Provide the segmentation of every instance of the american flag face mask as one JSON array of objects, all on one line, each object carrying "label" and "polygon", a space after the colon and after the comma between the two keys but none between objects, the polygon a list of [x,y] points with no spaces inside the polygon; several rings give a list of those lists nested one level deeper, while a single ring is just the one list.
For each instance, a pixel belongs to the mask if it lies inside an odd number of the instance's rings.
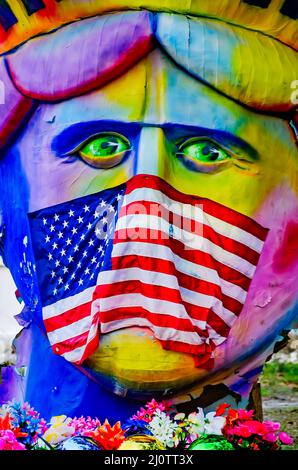
[{"label": "american flag face mask", "polygon": [[264,244],[268,231],[250,218],[211,200],[181,193],[156,176],[137,175],[123,185],[29,214],[43,313],[44,325],[53,351],[72,363],[81,364],[97,349],[101,335],[125,328],[137,326],[149,328],[165,349],[173,350],[194,355],[196,367],[212,368],[214,349],[226,340],[232,325],[240,314]]}]

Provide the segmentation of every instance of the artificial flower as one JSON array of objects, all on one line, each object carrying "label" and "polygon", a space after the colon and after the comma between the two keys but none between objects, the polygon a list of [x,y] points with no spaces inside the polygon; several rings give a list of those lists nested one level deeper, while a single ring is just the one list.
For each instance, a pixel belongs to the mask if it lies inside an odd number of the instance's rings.
[{"label": "artificial flower", "polygon": [[186,422],[187,422],[187,430],[190,434],[195,435],[199,435],[203,433],[204,433],[205,421],[204,412],[202,408],[198,408],[198,411],[190,414],[189,415]]},{"label": "artificial flower", "polygon": [[2,416],[0,416],[0,450],[26,450],[25,445],[19,442],[17,438],[23,438],[27,436],[27,433],[22,432],[19,428],[13,428],[12,418],[6,410],[4,417],[3,414],[3,408],[2,410]]},{"label": "artificial flower", "polygon": [[221,415],[225,414],[226,410],[231,407],[231,405],[226,403],[223,403],[219,405],[216,410],[216,416],[223,416]]},{"label": "artificial flower", "polygon": [[9,430],[1,430],[0,433],[0,450],[14,450],[12,451],[19,450],[26,450],[26,449],[25,445],[19,442],[16,437],[13,431],[8,429]]},{"label": "artificial flower", "polygon": [[263,423],[268,433],[269,432],[274,432],[279,430],[280,428],[280,423],[268,420]]},{"label": "artificial flower", "polygon": [[170,414],[172,406],[171,402],[161,401],[163,402],[158,402],[154,399],[153,399],[145,405],[145,409],[144,407],[140,408],[141,409],[137,411],[136,415],[133,415],[132,419],[136,421],[143,421],[149,424],[152,419],[156,411],[166,412],[166,416]]},{"label": "artificial flower", "polygon": [[173,422],[167,414],[163,412],[158,409],[155,413],[153,418],[148,425],[148,429],[152,432],[153,436],[165,446],[171,448],[175,447],[175,434],[178,427],[177,423]]},{"label": "artificial flower", "polygon": [[210,412],[206,414],[205,419],[204,430],[205,434],[218,435],[222,435],[222,431],[225,424],[226,420],[223,416],[218,416],[217,417],[216,412]]},{"label": "artificial flower", "polygon": [[69,418],[65,415],[59,415],[61,416],[56,416],[52,418],[50,422],[50,426],[47,430],[42,437],[46,441],[51,445],[55,445],[59,443],[65,439],[74,435],[75,428],[70,425],[71,421],[71,418]]},{"label": "artificial flower", "polygon": [[96,428],[100,426],[100,422],[98,418],[93,419],[89,416],[86,418],[82,416],[79,418],[76,417],[70,420],[68,426],[74,428],[74,436],[81,435],[85,432],[92,431],[96,429]]},{"label": "artificial flower", "polygon": [[151,431],[148,429],[147,424],[145,421],[139,420],[137,421],[132,418],[130,418],[124,423],[122,427],[125,433],[126,437],[132,436],[137,434],[142,435],[152,435]]},{"label": "artificial flower", "polygon": [[288,434],[284,432],[280,432],[278,435],[279,439],[282,444],[289,445],[293,445],[293,440]]},{"label": "artificial flower", "polygon": [[22,404],[18,402],[10,402],[6,408],[11,418],[13,428],[17,429],[24,433],[23,437],[18,436],[20,441],[29,449],[34,446],[37,441],[39,437],[43,435],[47,429],[47,426],[45,420],[41,418],[39,413],[32,407],[26,402]]},{"label": "artificial flower", "polygon": [[120,422],[118,422],[112,427],[108,421],[109,420],[105,420],[104,424],[99,426],[93,431],[88,431],[83,433],[84,437],[85,436],[91,437],[103,450],[117,450],[125,439],[125,434],[121,426]]}]

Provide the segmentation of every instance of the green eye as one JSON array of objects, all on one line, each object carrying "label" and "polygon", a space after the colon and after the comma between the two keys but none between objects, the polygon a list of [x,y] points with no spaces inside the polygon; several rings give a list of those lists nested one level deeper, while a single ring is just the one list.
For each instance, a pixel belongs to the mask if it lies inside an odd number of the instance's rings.
[{"label": "green eye", "polygon": [[93,137],[83,146],[77,152],[84,161],[93,166],[99,168],[111,168],[119,164],[123,159],[127,152],[131,148],[130,143],[126,138],[118,134],[110,132],[111,133],[103,133]]},{"label": "green eye", "polygon": [[211,171],[212,169],[216,169],[216,165],[225,162],[231,158],[227,151],[214,142],[210,140],[204,139],[194,138],[188,140],[181,145],[178,150],[177,155],[178,157],[182,158],[183,162],[191,169],[199,171]]}]

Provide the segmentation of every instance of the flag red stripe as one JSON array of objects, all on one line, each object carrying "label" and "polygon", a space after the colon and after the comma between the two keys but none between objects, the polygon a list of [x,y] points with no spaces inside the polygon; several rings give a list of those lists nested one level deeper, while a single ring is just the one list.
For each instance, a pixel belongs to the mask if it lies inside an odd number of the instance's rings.
[{"label": "flag red stripe", "polygon": [[[112,262],[112,269],[114,270],[132,267],[140,267],[147,270],[161,272],[177,276],[179,279],[179,283],[182,278],[191,283],[188,288],[192,290],[196,290],[196,285],[197,287],[202,280],[178,271],[180,266],[177,266],[171,261],[155,258],[151,258],[139,255],[127,255],[123,257],[113,257]],[[224,265],[221,265],[217,272],[223,280],[236,285],[247,291],[251,281],[246,277],[235,270]],[[200,264],[201,266],[216,270],[217,264],[210,256],[203,257]],[[154,253],[154,246],[153,251]]]},{"label": "flag red stripe", "polygon": [[88,317],[91,313],[91,309],[92,301],[86,303],[74,308],[50,318],[44,320],[45,327],[48,333],[55,331],[56,329],[68,326],[71,328],[71,324],[76,322],[81,319]]},{"label": "flag red stripe", "polygon": [[186,313],[195,320],[206,321],[211,307],[205,307],[196,305],[182,299],[180,291],[166,287],[159,286],[155,285],[147,284],[139,280],[135,281],[124,281],[122,282],[98,286],[96,290],[96,297],[103,299],[105,298],[109,298],[116,295],[127,294],[141,294],[147,297],[147,298],[158,299],[173,303],[173,312],[175,309],[176,304],[185,306]]},{"label": "flag red stripe", "polygon": [[[52,344],[52,349],[57,355],[57,351],[60,355],[67,353],[74,351],[73,350],[83,346],[86,345],[88,337],[89,332],[85,332],[81,334],[74,337],[61,342]],[[71,328],[70,331],[71,333]]]},{"label": "flag red stripe", "polygon": [[172,328],[178,331],[193,332],[195,331],[199,335],[206,338],[208,337],[208,333],[192,324],[190,320],[175,317],[169,313],[168,315],[164,314],[152,313],[143,307],[122,307],[111,309],[108,311],[100,313],[100,322],[102,325],[106,325],[110,322],[119,321],[119,325],[121,324],[121,320],[132,318],[134,318],[136,322],[136,327],[138,324],[138,318],[144,318],[148,320],[154,326],[165,328]]},{"label": "flag red stripe", "polygon": [[74,362],[77,364],[81,364],[92,354],[96,351],[99,345],[99,334],[97,333],[91,341],[87,343],[87,345],[81,360]]},{"label": "flag red stripe", "polygon": [[169,184],[157,177],[145,175],[138,175],[127,182],[126,194],[130,194],[133,190],[141,187],[145,187],[164,192],[169,197],[174,200],[183,204],[189,204],[193,205],[198,204],[202,205],[204,212],[220,219],[235,226],[239,227],[243,230],[255,236],[264,242],[265,239],[269,230],[263,227],[250,217],[242,214],[219,203],[206,198],[184,194],[173,188]]},{"label": "flag red stripe", "polygon": [[201,356],[210,358],[212,353],[214,349],[211,344],[203,344],[195,346],[191,345],[187,345],[183,343],[177,341],[167,340],[169,341],[160,340],[161,343],[164,349],[169,350],[173,350],[177,352],[186,353],[191,354],[195,356]]},{"label": "flag red stripe", "polygon": [[223,321],[211,308],[207,319],[207,324],[211,326],[215,332],[219,334],[220,336],[227,337],[229,333],[230,329],[230,327],[226,324]]}]

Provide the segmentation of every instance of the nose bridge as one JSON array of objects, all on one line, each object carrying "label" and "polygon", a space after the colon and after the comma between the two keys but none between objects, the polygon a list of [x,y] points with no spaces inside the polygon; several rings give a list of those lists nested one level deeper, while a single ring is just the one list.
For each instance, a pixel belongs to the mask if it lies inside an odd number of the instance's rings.
[{"label": "nose bridge", "polygon": [[149,126],[150,127],[145,127],[141,130],[137,152],[136,157],[135,174],[148,174],[163,177],[165,167],[168,157],[168,147],[165,134],[163,129],[159,127]]}]

